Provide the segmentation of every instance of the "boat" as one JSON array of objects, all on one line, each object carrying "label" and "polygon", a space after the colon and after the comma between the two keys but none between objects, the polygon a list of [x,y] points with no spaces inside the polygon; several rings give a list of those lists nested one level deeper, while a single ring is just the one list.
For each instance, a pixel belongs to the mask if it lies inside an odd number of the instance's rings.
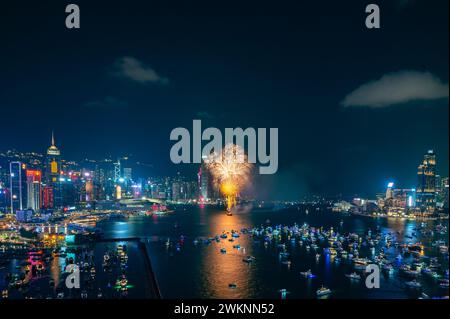
[{"label": "boat", "polygon": [[410,281],[405,283],[409,288],[418,289],[419,289],[423,286],[420,283],[415,280]]},{"label": "boat", "polygon": [[122,277],[117,279],[116,284],[117,289],[122,291],[126,291],[128,288],[128,281],[125,276],[126,275],[122,275]]},{"label": "boat", "polygon": [[333,292],[330,289],[323,286],[316,291],[316,295],[319,297],[329,295]]},{"label": "boat", "polygon": [[385,264],[382,266],[382,270],[388,272],[388,273],[392,273],[394,270],[393,266],[390,264]]},{"label": "boat", "polygon": [[355,272],[354,272],[350,274],[346,274],[345,276],[350,279],[353,280],[360,280],[361,278],[361,276]]},{"label": "boat", "polygon": [[291,261],[289,260],[285,260],[281,262],[283,264],[289,266],[291,265]]},{"label": "boat", "polygon": [[244,262],[249,263],[253,262],[255,258],[251,256],[246,256],[243,260]]},{"label": "boat", "polygon": [[317,277],[313,274],[312,275],[311,269],[306,270],[308,271],[300,272],[300,275],[306,278],[313,278]]},{"label": "boat", "polygon": [[447,279],[443,279],[439,284],[440,288],[445,289],[449,289],[449,280]]}]

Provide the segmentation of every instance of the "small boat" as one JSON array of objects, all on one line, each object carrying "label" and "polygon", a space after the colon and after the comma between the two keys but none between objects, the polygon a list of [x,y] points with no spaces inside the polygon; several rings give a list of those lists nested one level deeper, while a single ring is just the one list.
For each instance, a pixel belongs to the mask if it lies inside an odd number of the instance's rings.
[{"label": "small boat", "polygon": [[385,264],[382,266],[382,270],[388,272],[388,273],[392,273],[394,270],[393,266],[390,264]]},{"label": "small boat", "polygon": [[361,276],[355,272],[354,272],[350,274],[346,274],[345,276],[350,279],[353,280],[358,280],[358,282],[361,278]]},{"label": "small boat", "polygon": [[312,274],[311,269],[306,270],[308,271],[300,272],[300,276],[301,275],[305,277],[307,277]]},{"label": "small boat", "polygon": [[289,266],[291,265],[291,261],[289,260],[285,260],[281,262],[283,264]]},{"label": "small boat", "polygon": [[244,258],[243,261],[244,262],[249,263],[253,262],[255,258],[251,256],[248,256]]},{"label": "small boat", "polygon": [[317,277],[313,274],[312,273],[310,269],[308,269],[308,270],[304,272],[300,272],[300,275],[306,278],[313,278]]},{"label": "small boat", "polygon": [[316,291],[316,294],[318,297],[323,296],[329,295],[333,292],[330,289],[323,286]]},{"label": "small boat", "polygon": [[286,295],[289,294],[289,290],[288,292],[287,290],[283,288],[284,289],[280,289],[279,292],[281,293],[281,297],[282,299],[286,299]]},{"label": "small boat", "polygon": [[440,285],[439,283],[440,288],[445,289],[449,289],[449,280],[447,279],[443,279],[442,281],[441,279]]},{"label": "small boat", "polygon": [[405,283],[409,288],[418,289],[419,289],[423,286],[420,283],[415,280],[410,281]]}]

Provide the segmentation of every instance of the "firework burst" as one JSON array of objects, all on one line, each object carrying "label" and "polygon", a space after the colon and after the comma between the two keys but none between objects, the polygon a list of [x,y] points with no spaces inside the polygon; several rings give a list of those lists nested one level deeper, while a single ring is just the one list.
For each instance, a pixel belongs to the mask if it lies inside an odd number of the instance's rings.
[{"label": "firework burst", "polygon": [[236,206],[236,198],[243,187],[248,184],[252,167],[252,164],[248,163],[247,157],[244,151],[239,145],[229,144],[224,147],[221,153],[217,154],[217,153],[210,154],[206,161],[207,167],[213,177],[215,186],[218,188],[225,197],[227,202],[227,211],[231,211],[232,207]]}]

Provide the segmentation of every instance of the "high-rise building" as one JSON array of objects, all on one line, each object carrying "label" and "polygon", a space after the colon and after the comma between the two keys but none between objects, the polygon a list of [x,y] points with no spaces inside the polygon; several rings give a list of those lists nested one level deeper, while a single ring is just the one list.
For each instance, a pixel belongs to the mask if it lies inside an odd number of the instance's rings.
[{"label": "high-rise building", "polygon": [[181,187],[180,183],[176,182],[175,181],[172,185],[172,199],[173,201],[177,201],[181,199]]},{"label": "high-rise building", "polygon": [[393,188],[394,184],[393,182],[389,182],[387,186],[386,192],[385,199],[388,200],[393,198]]},{"label": "high-rise building", "polygon": [[35,211],[39,210],[42,204],[41,197],[42,192],[41,191],[41,175],[42,175],[40,170],[33,170],[29,169],[26,171],[27,181],[27,192],[28,196],[27,203],[27,208],[31,209]]},{"label": "high-rise building", "polygon": [[123,175],[124,179],[128,182],[128,181],[132,181],[132,168],[128,168],[126,167],[124,168],[123,169]]},{"label": "high-rise building", "polygon": [[11,214],[15,214],[16,210],[23,210],[27,204],[26,180],[26,165],[20,162],[10,162],[10,204]]},{"label": "high-rise building", "polygon": [[438,195],[438,201],[439,201],[442,208],[448,209],[449,207],[449,178],[447,177],[443,177],[441,180],[440,191]]},{"label": "high-rise building", "polygon": [[212,192],[211,187],[210,174],[208,170],[207,169],[205,164],[202,164],[200,168],[198,174],[199,188],[200,202],[207,201],[212,198]]},{"label": "high-rise building", "polygon": [[393,207],[402,208],[411,208],[415,207],[416,199],[416,190],[414,189],[394,189],[393,194]]},{"label": "high-rise building", "polygon": [[418,170],[417,174],[418,178],[418,182],[416,190],[416,206],[421,209],[421,211],[430,213],[435,211],[436,205],[436,156],[433,150],[429,150],[424,156],[422,163],[418,166]]},{"label": "high-rise building", "polygon": [[62,190],[60,178],[61,165],[60,150],[56,146],[53,131],[52,133],[51,146],[47,149],[46,168],[46,186],[49,186],[53,188],[53,197],[54,207],[61,207],[63,202],[62,195]]},{"label": "high-rise building", "polygon": [[49,186],[45,186],[43,189],[43,200],[42,205],[44,209],[50,209],[54,208],[54,203],[53,188]]}]

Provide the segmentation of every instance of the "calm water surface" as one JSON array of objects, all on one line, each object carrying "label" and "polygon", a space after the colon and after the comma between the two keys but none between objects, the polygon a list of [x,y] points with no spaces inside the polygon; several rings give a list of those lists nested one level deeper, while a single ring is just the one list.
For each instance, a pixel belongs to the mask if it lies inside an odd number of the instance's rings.
[{"label": "calm water surface", "polygon": [[[256,241],[244,233],[232,243],[226,239],[206,245],[201,242],[195,246],[194,239],[213,237],[222,233],[263,225],[270,221],[270,225],[281,225],[307,224],[316,227],[332,227],[341,233],[354,232],[364,236],[370,228],[373,233],[378,225],[382,233],[393,232],[399,242],[421,242],[429,247],[424,251],[427,256],[440,256],[436,248],[431,246],[431,240],[444,239],[448,242],[448,235],[436,236],[433,239],[422,237],[418,231],[417,236],[412,238],[402,236],[412,234],[416,225],[415,221],[400,219],[372,218],[360,216],[346,216],[326,211],[310,210],[308,215],[303,209],[289,209],[273,211],[251,210],[228,216],[221,210],[210,207],[192,207],[165,216],[141,217],[131,218],[127,221],[108,221],[101,224],[106,237],[115,238],[136,236],[147,238],[149,251],[163,297],[168,298],[280,298],[279,289],[286,289],[290,292],[286,298],[315,298],[315,292],[322,284],[332,289],[334,298],[403,298],[416,297],[418,295],[404,288],[405,278],[401,278],[396,271],[393,275],[382,275],[379,289],[366,289],[363,279],[360,283],[352,283],[344,275],[353,271],[352,264],[343,259],[340,263],[336,263],[327,255],[322,254],[322,249],[317,250],[321,255],[320,260],[316,262],[315,251],[308,252],[297,244],[287,247],[292,262],[290,266],[281,263],[278,256],[279,250],[275,243],[265,247],[262,241]],[[442,291],[433,280],[421,279],[425,292],[432,296],[448,295],[448,291]],[[318,277],[311,279],[305,279],[298,273],[310,269]],[[241,260],[248,255],[255,256],[255,261],[249,265]],[[399,252],[392,248],[386,252],[390,259],[394,259]],[[448,259],[441,258],[441,262],[448,270]],[[234,289],[229,288],[229,283],[235,283],[238,287]],[[435,222],[428,221],[428,226],[434,227]],[[237,244],[241,246],[239,250],[232,247]],[[226,248],[226,253],[220,252],[221,248]],[[169,238],[170,246],[165,245]]]}]

